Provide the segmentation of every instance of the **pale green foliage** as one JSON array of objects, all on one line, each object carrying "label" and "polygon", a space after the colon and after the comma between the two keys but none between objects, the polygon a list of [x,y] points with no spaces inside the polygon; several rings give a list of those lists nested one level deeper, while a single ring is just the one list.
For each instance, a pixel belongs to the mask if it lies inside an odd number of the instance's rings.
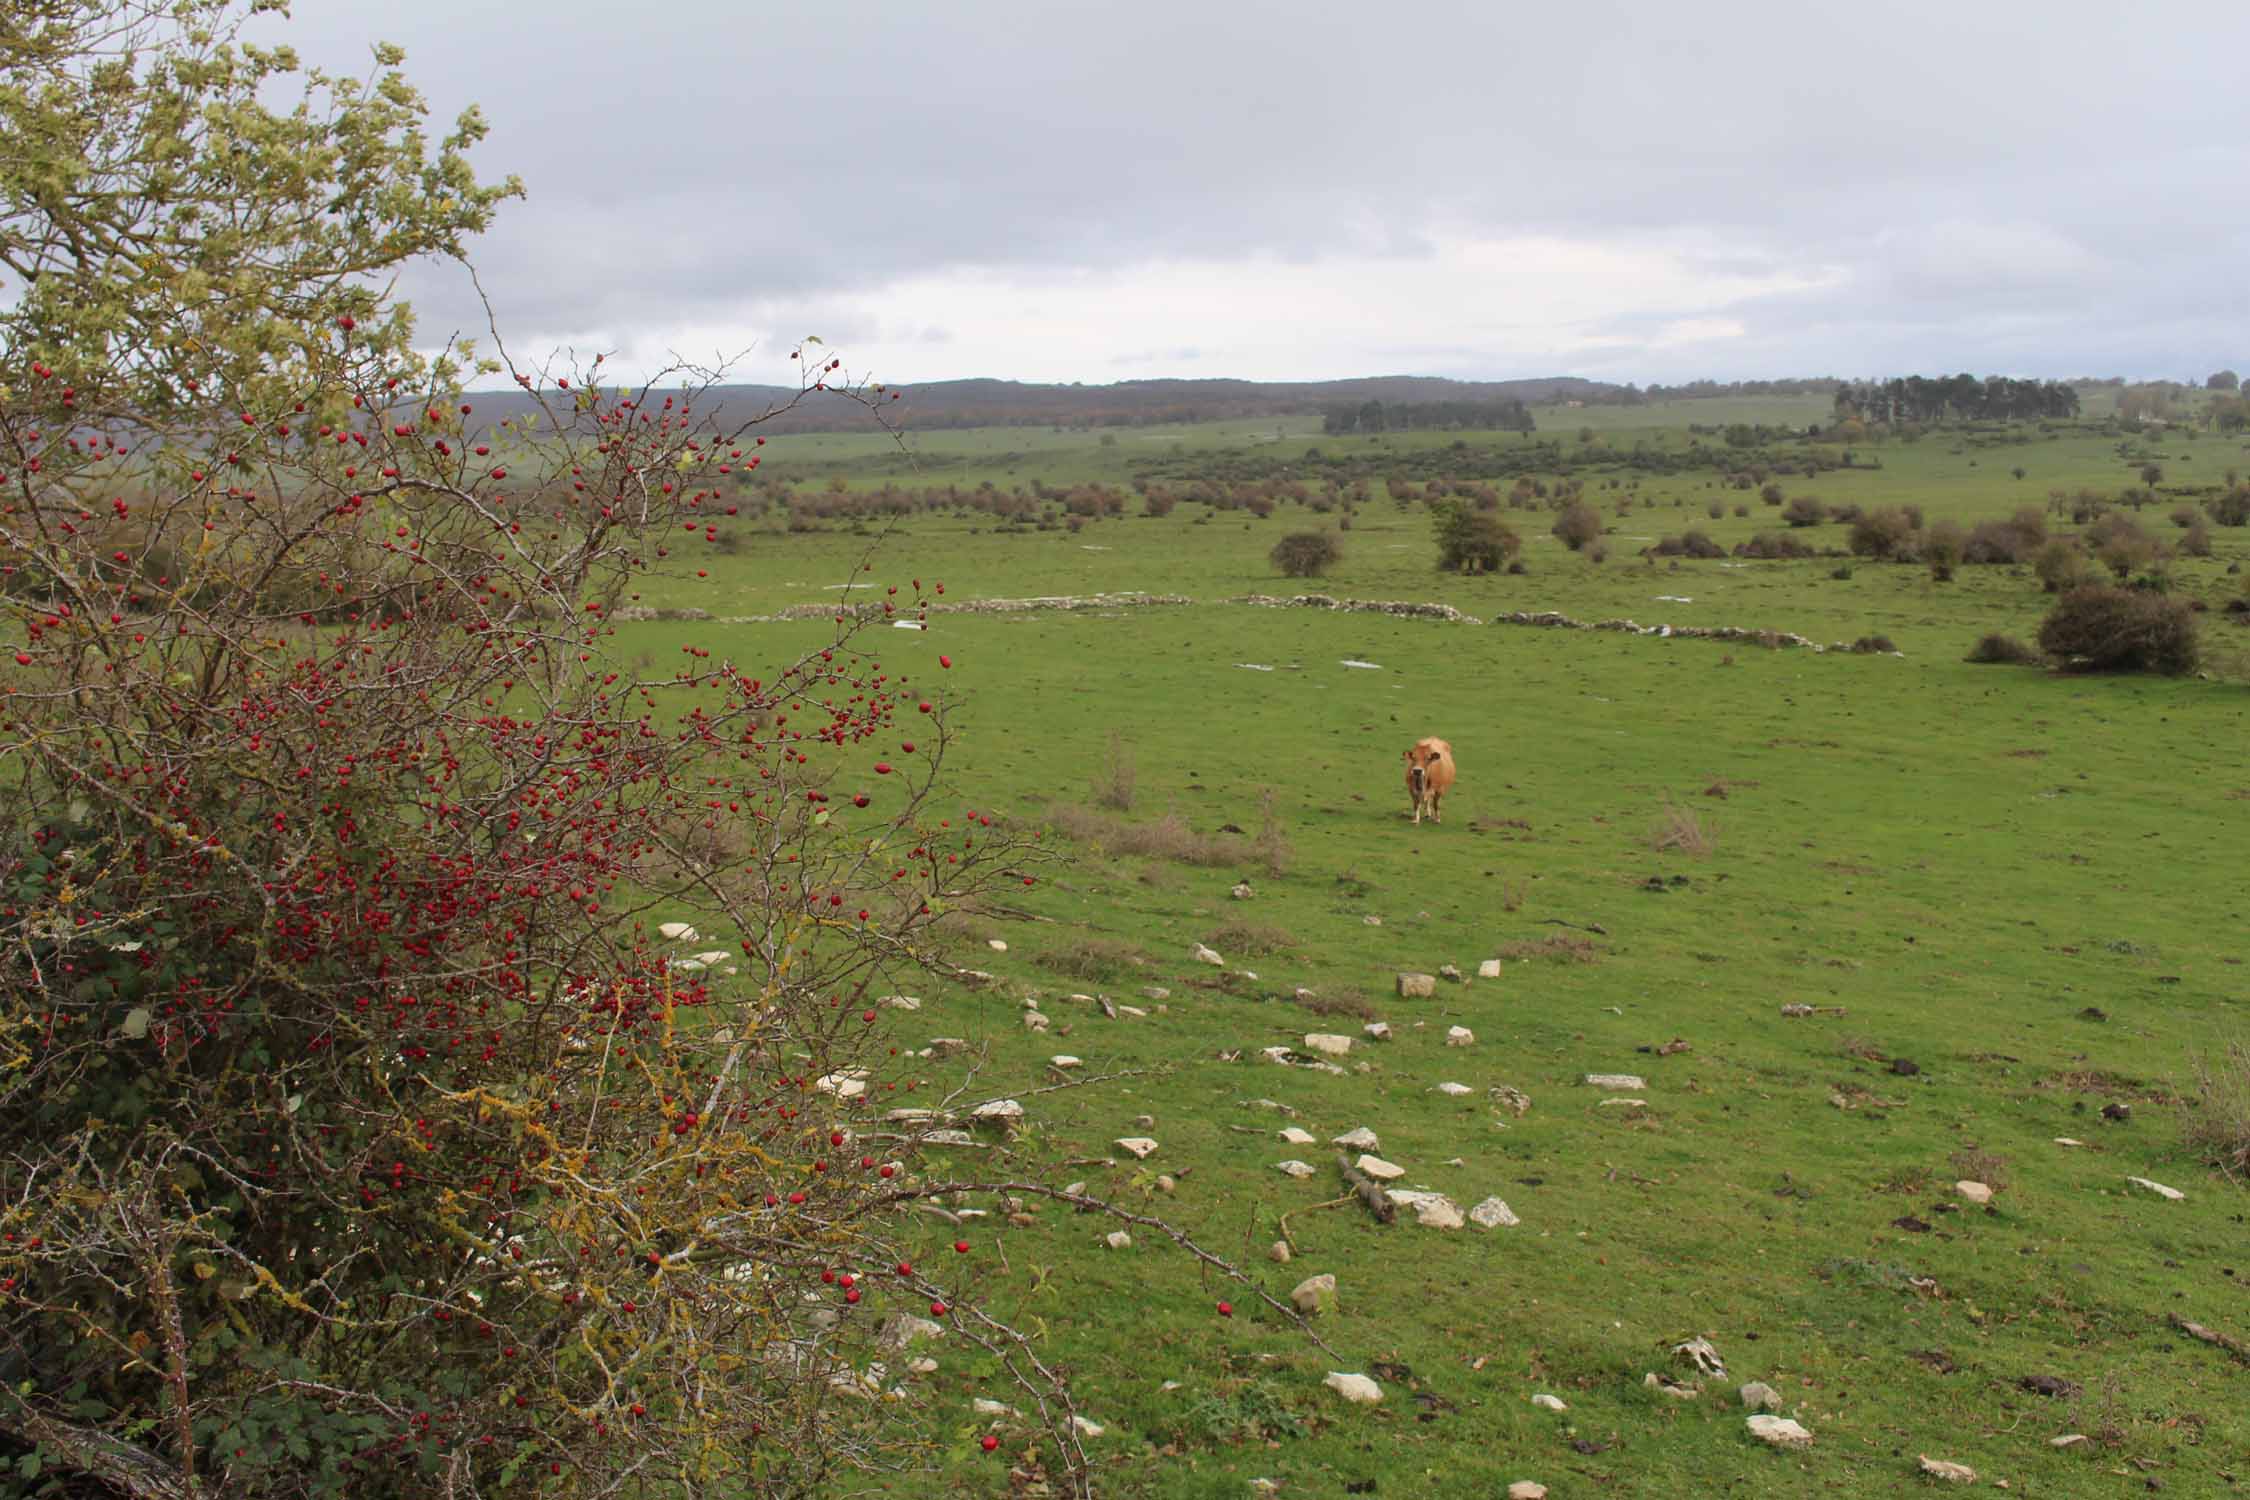
[{"label": "pale green foliage", "polygon": [[[250,46],[240,38],[244,20],[279,7],[270,0],[33,0],[0,8],[0,260],[0,349],[49,363],[91,403],[121,402],[155,415],[188,401],[188,380],[206,397],[252,403],[290,388],[308,338],[350,315],[357,339],[405,361],[410,324],[404,306],[384,304],[381,276],[418,255],[456,255],[520,183],[479,184],[466,156],[487,128],[473,108],[435,141],[426,133],[427,104],[397,70],[404,56],[395,46],[375,48],[371,75],[353,80],[302,67],[291,49]],[[300,97],[286,109],[267,104],[295,83]]]}]

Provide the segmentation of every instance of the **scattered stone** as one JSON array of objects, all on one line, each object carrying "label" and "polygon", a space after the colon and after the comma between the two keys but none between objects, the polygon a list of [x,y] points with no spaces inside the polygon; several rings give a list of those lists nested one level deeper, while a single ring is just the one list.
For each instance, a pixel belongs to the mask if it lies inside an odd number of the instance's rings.
[{"label": "scattered stone", "polygon": [[2049,1446],[2055,1449],[2067,1451],[2091,1446],[2091,1440],[2087,1435],[2074,1433],[2055,1436],[2049,1440]]},{"label": "scattered stone", "polygon": [[1746,1425],[1753,1436],[1775,1447],[1788,1448],[1803,1448],[1811,1446],[1814,1440],[1814,1434],[1792,1419],[1760,1414],[1746,1418]]},{"label": "scattered stone", "polygon": [[1136,1127],[1144,1130],[1153,1129],[1156,1123],[1155,1116],[1148,1114],[1136,1115],[1133,1123]]},{"label": "scattered stone", "polygon": [[1456,966],[1449,963],[1441,966],[1438,972],[1438,977],[1451,983],[1465,983],[1466,981],[1461,971]]},{"label": "scattered stone", "polygon": [[2171,1201],[2183,1200],[2187,1194],[2179,1190],[2141,1177],[2129,1177],[2125,1179],[2130,1183]]},{"label": "scattered stone", "polygon": [[1140,1159],[1145,1159],[1159,1148],[1159,1143],[1150,1137],[1129,1137],[1116,1139],[1112,1144]]},{"label": "scattered stone", "polygon": [[1814,1007],[1809,1004],[1800,1002],[1782,1004],[1780,1012],[1783,1017],[1798,1018],[1810,1016],[1814,1013]]},{"label": "scattered stone", "polygon": [[1502,960],[1495,958],[1480,961],[1477,977],[1489,979],[1497,978],[1501,976]]},{"label": "scattered stone", "polygon": [[1337,1304],[1337,1281],[1333,1274],[1324,1273],[1304,1279],[1290,1294],[1291,1304],[1301,1313],[1307,1315],[1333,1312]]},{"label": "scattered stone", "polygon": [[1511,1483],[1506,1493],[1506,1500],[1546,1500],[1548,1493],[1547,1487],[1537,1482],[1529,1480],[1520,1480]]},{"label": "scattered stone", "polygon": [[978,1416],[1013,1417],[1021,1415],[1015,1409],[1003,1403],[986,1398],[975,1398],[972,1403],[973,1412]]},{"label": "scattered stone", "polygon": [[1474,1033],[1468,1028],[1456,1025],[1448,1028],[1445,1039],[1446,1045],[1450,1047],[1467,1047],[1475,1042]]},{"label": "scattered stone", "polygon": [[700,936],[692,925],[684,922],[670,922],[659,925],[658,933],[668,941],[696,941]]},{"label": "scattered stone", "polygon": [[1397,994],[1403,998],[1427,998],[1434,995],[1436,983],[1435,976],[1419,973],[1401,973],[1396,976]]},{"label": "scattered stone", "polygon": [[1304,1036],[1304,1045],[1309,1049],[1327,1056],[1338,1057],[1348,1055],[1353,1044],[1350,1037],[1337,1034],[1311,1033]]},{"label": "scattered stone", "polygon": [[1377,915],[1370,914],[1363,917],[1363,924],[1372,927],[1379,927],[1383,925],[1382,918]]},{"label": "scattered stone", "polygon": [[1236,900],[1250,900],[1254,895],[1254,889],[1246,882],[1242,882],[1232,886],[1231,897]]},{"label": "scattered stone", "polygon": [[1933,1459],[1925,1455],[1918,1455],[1919,1470],[1924,1474],[1945,1482],[1975,1484],[1978,1478],[1976,1471],[1968,1466],[1944,1460]]},{"label": "scattered stone", "polygon": [[1295,1179],[1307,1178],[1314,1174],[1314,1169],[1309,1165],[1299,1160],[1291,1159],[1274,1164],[1276,1169]]},{"label": "scattered stone", "polygon": [[1506,1085],[1496,1085],[1488,1090],[1488,1099],[1518,1117],[1525,1115],[1531,1107],[1530,1097],[1519,1089]]},{"label": "scattered stone", "polygon": [[1393,1030],[1387,1022],[1378,1021],[1365,1024],[1362,1031],[1373,1040],[1385,1042],[1393,1040]]},{"label": "scattered stone", "polygon": [[879,1334],[879,1342],[888,1348],[903,1348],[919,1339],[942,1336],[945,1331],[940,1324],[911,1314],[897,1313],[886,1320]]},{"label": "scattered stone", "polygon": [[1317,992],[1305,986],[1296,986],[1293,991],[1293,998],[1301,1003],[1307,1003],[1318,999]]},{"label": "scattered stone", "polygon": [[940,1367],[937,1360],[926,1357],[922,1357],[911,1361],[908,1367],[911,1374],[925,1376],[936,1373]]},{"label": "scattered stone", "polygon": [[1531,1404],[1546,1410],[1557,1412],[1568,1411],[1568,1405],[1560,1398],[1552,1394],[1540,1393],[1530,1397]]},{"label": "scattered stone", "polygon": [[1292,1253],[1286,1241],[1275,1241],[1269,1249],[1269,1258],[1278,1264],[1288,1264],[1292,1258]]},{"label": "scattered stone", "polygon": [[1143,997],[1153,1002],[1168,1000],[1170,992],[1167,988],[1160,986],[1146,986],[1141,991]]},{"label": "scattered stone", "polygon": [[920,998],[910,995],[898,994],[881,998],[877,1003],[880,1007],[908,1011],[918,1011],[922,1005]]},{"label": "scattered stone", "polygon": [[1357,1404],[1378,1404],[1383,1398],[1382,1389],[1377,1383],[1363,1374],[1353,1373],[1331,1372],[1323,1382],[1325,1387],[1335,1391],[1347,1401]]},{"label": "scattered stone", "polygon": [[1764,1382],[1748,1382],[1739,1387],[1738,1396],[1743,1407],[1756,1411],[1777,1411],[1784,1404],[1780,1393]]},{"label": "scattered stone", "polygon": [[1376,1133],[1366,1127],[1362,1126],[1331,1139],[1331,1144],[1357,1150],[1372,1151],[1381,1149]]},{"label": "scattered stone", "polygon": [[1522,1222],[1503,1199],[1495,1196],[1482,1201],[1470,1210],[1468,1216],[1471,1222],[1486,1230],[1503,1227],[1515,1227]]},{"label": "scattered stone", "polygon": [[949,1037],[940,1037],[931,1039],[928,1049],[932,1055],[939,1057],[949,1056],[969,1049],[970,1043],[965,1039]]},{"label": "scattered stone", "polygon": [[1664,1057],[1681,1054],[1692,1050],[1691,1044],[1680,1038],[1675,1038],[1670,1041],[1659,1045],[1655,1049],[1655,1056]]},{"label": "scattered stone", "polygon": [[1611,1097],[1599,1101],[1599,1107],[1612,1107],[1630,1110],[1642,1110],[1647,1108],[1647,1100],[1628,1097]]},{"label": "scattered stone", "polygon": [[1118,1004],[1115,1008],[1117,1016],[1129,1019],[1141,1019],[1147,1016],[1148,1012],[1141,1008],[1123,1004]]},{"label": "scattered stone", "polygon": [[1957,1194],[1972,1204],[1983,1206],[1991,1203],[1995,1191],[1988,1185],[1971,1179],[1955,1182],[1954,1187]]},{"label": "scattered stone", "polygon": [[1083,1066],[1082,1059],[1072,1055],[1063,1054],[1050,1057],[1050,1065],[1056,1069],[1066,1071],[1078,1069]]},{"label": "scattered stone", "polygon": [[1109,1233],[1105,1238],[1105,1242],[1110,1249],[1117,1250],[1122,1250],[1130,1247],[1132,1243],[1131,1235],[1125,1230],[1117,1230]]},{"label": "scattered stone", "polygon": [[1251,1478],[1248,1483],[1251,1494],[1261,1500],[1278,1495],[1282,1488],[1281,1483],[1272,1478]]},{"label": "scattered stone", "polygon": [[1699,1336],[1674,1345],[1671,1352],[1676,1360],[1689,1365],[1701,1373],[1719,1379],[1724,1379],[1727,1373],[1723,1358],[1714,1345],[1707,1339]]},{"label": "scattered stone", "polygon": [[1355,1167],[1369,1177],[1383,1181],[1395,1181],[1405,1175],[1405,1168],[1371,1155],[1363,1154],[1354,1162]]},{"label": "scattered stone", "polygon": [[974,1144],[973,1137],[966,1131],[951,1129],[931,1130],[921,1138],[921,1144],[928,1146],[966,1146]]},{"label": "scattered stone", "polygon": [[1469,1086],[1455,1082],[1441,1082],[1437,1086],[1437,1091],[1449,1097],[1460,1097],[1468,1095],[1474,1092]]},{"label": "scattered stone", "polygon": [[1316,1137],[1299,1127],[1289,1126],[1279,1132],[1280,1139],[1289,1144],[1300,1145],[1316,1144]]},{"label": "scattered stone", "polygon": [[1201,943],[1197,943],[1192,946],[1192,956],[1198,961],[1217,967],[1224,967],[1225,961],[1221,955]]},{"label": "scattered stone", "polygon": [[863,1071],[856,1071],[829,1074],[816,1079],[814,1086],[816,1090],[844,1099],[861,1097],[867,1092],[866,1075]]},{"label": "scattered stone", "polygon": [[1295,1059],[1294,1051],[1286,1046],[1278,1045],[1262,1049],[1261,1055],[1265,1060],[1278,1065],[1290,1065]]},{"label": "scattered stone", "polygon": [[1656,1390],[1661,1394],[1676,1400],[1691,1400],[1699,1398],[1702,1392],[1698,1386],[1676,1380],[1659,1372],[1652,1371],[1644,1375],[1644,1386]]},{"label": "scattered stone", "polygon": [[990,986],[996,982],[996,976],[986,971],[962,969],[954,972],[953,977],[959,982],[974,989]]},{"label": "scattered stone", "polygon": [[987,940],[987,945],[990,950],[1003,953],[1008,951],[1008,944],[1003,940],[994,938]]},{"label": "scattered stone", "polygon": [[1081,1415],[1073,1414],[1072,1421],[1075,1432],[1082,1437],[1095,1438],[1103,1436],[1106,1431],[1104,1427]]},{"label": "scattered stone", "polygon": [[1036,1032],[1044,1032],[1049,1028],[1050,1020],[1043,1012],[1029,1008],[1022,1013],[1022,1023],[1026,1029]]},{"label": "scattered stone", "polygon": [[1395,1205],[1413,1210],[1420,1225],[1444,1229],[1461,1229],[1466,1221],[1460,1209],[1445,1194],[1389,1188],[1384,1196]]},{"label": "scattered stone", "polygon": [[1177,1180],[1169,1174],[1160,1174],[1154,1185],[1160,1192],[1171,1194],[1177,1191]]},{"label": "scattered stone", "polygon": [[2060,1137],[2054,1139],[2054,1144],[2067,1148],[2085,1148],[2086,1142],[2074,1138]]},{"label": "scattered stone", "polygon": [[1643,1091],[1646,1087],[1645,1081],[1637,1075],[1621,1074],[1586,1074],[1583,1080],[1586,1085],[1600,1089],[1615,1091]]},{"label": "scattered stone", "polygon": [[995,1122],[1011,1128],[1020,1123],[1025,1114],[1024,1108],[1019,1101],[1012,1099],[998,1099],[979,1104],[970,1113],[973,1120],[984,1122]]}]

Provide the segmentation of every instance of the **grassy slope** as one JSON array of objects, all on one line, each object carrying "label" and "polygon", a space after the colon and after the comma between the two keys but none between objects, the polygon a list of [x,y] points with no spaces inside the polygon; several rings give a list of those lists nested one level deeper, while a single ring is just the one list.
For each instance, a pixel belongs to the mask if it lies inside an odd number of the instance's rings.
[{"label": "grassy slope", "polygon": [[[1001,996],[932,991],[901,1042],[952,1034],[990,1044],[996,1087],[1035,1087],[1048,1054],[1164,1073],[1038,1098],[1012,1169],[1160,1208],[1285,1292],[1303,1275],[1332,1270],[1343,1284],[1332,1361],[1245,1305],[1227,1322],[1185,1258],[1150,1242],[1109,1252],[1095,1220],[1043,1212],[1034,1228],[976,1233],[999,1305],[1041,1325],[1124,1464],[1112,1492],[1235,1497],[1265,1474],[1308,1496],[1379,1478],[1382,1492],[1481,1493],[1532,1476],[1567,1494],[1906,1492],[1917,1451],[1964,1461],[2030,1495],[2112,1495],[2136,1458],[2176,1493],[2216,1494],[2250,1465],[2243,1370],[2165,1326],[2171,1312],[2250,1336],[2250,1196],[2180,1158],[2159,1097],[2217,1037],[2245,1029],[2242,745],[2250,701],[2231,683],[2067,680],[1954,660],[1975,629],[2036,619],[2036,583],[1981,568],[1941,590],[1910,569],[1686,565],[1679,574],[1538,554],[1528,579],[1436,580],[1420,520],[1370,509],[1335,592],[1773,626],[1829,637],[1885,628],[1907,658],[1818,657],[1686,642],[1243,608],[941,619],[874,644],[907,667],[947,650],[966,703],[962,796],[1036,818],[1044,800],[1081,801],[1114,729],[1134,746],[1144,815],[1253,828],[1267,787],[1295,845],[1287,875],[1083,855],[1024,899],[1051,922],[993,924],[1012,951],[970,958],[1008,982]],[[1010,538],[917,518],[881,570],[947,577],[950,596],[1153,586],[1209,597],[1275,585],[1258,560],[1287,521],[1195,525],[1178,516]],[[1375,1226],[1354,1208],[1297,1214],[1298,1261],[1267,1264],[1278,1214],[1334,1195],[1327,1147],[1284,1148],[1254,1097],[1281,1100],[1320,1138],[1366,1123],[1415,1184],[1510,1202],[1525,1223],[1495,1234]],[[1641,1388],[1667,1343],[1700,1332],[1720,1345],[1737,1380],[1768,1380],[1820,1439],[1802,1456],[1755,1449],[1720,1389],[1682,1406]],[[819,536],[759,540],[690,596],[721,613],[819,597],[858,541]],[[1930,445],[1829,498],[1959,500],[1932,513],[2004,513],[2014,483]],[[1562,932],[1549,918],[1605,927],[1597,963],[1534,959],[1426,1002],[1389,999],[1390,978]],[[1297,985],[1393,1022],[1399,1041],[1360,1047],[1345,1078],[1267,1066],[1255,1049],[1360,1022],[1295,1003]],[[1452,739],[1463,771],[1446,824],[1413,829],[1399,817],[1398,750],[1430,731]],[[1348,1410],[1317,1386],[1324,1371],[1389,1359],[1459,1408],[1424,1423],[1400,1382],[1380,1411]],[[994,1460],[967,1456],[968,1396],[988,1393],[973,1360],[942,1350],[937,1402],[967,1494],[1000,1491]],[[682,636],[761,662],[814,627],[627,626],[624,644],[660,661]],[[1261,976],[1220,988],[1187,949],[1234,921],[1283,928],[1282,952],[1229,958]],[[1996,1211],[1944,1213],[1953,1153],[1974,1146],[2008,1161]],[[1040,965],[1096,936],[1142,950],[1148,967],[1064,980]],[[1708,859],[1652,852],[1647,835],[1670,797],[1716,828]],[[1164,1148],[1147,1168],[1076,1169],[1146,1111]],[[1574,1079],[1600,1069],[1648,1076],[1646,1114],[1605,1107]],[[1065,994],[1096,990],[1130,1003],[1147,983],[1172,989],[1165,1014],[1115,1023]],[[1232,1418],[1271,1404],[1307,1425],[1278,1446],[1226,1440]],[[2093,1456],[2051,1453],[2049,1435],[2113,1427],[2118,1441]],[[2014,1386],[2036,1372],[2083,1382],[2081,1401],[2049,1401]],[[1015,1001],[1036,991],[1057,1022],[1044,1039],[1021,1030]],[[1506,1082],[1536,1101],[1521,1121],[1497,1116],[1483,1091]],[[2221,532],[2222,556],[2196,576],[2216,596],[2243,534]],[[2184,1187],[2181,1204],[2129,1190],[2127,1173]],[[1293,1154],[1323,1169],[1303,1185],[1270,1169]],[[2129,1126],[2099,1120],[2110,1097],[2141,1100]],[[1904,1103],[1834,1109],[1840,1086]],[[1913,1058],[1920,1075],[1897,1078],[1867,1053]],[[1664,1059],[1635,1050],[1678,1036],[1694,1050]],[[1908,1356],[1933,1348],[1960,1366],[1944,1376]],[[1797,999],[1848,1014],[1782,1020]],[[1572,1404],[1563,1417],[1527,1405],[1543,1389]],[[1473,1048],[1443,1047],[1447,1024],[1474,1028]],[[1170,1198],[1148,1180],[1192,1167]]]}]

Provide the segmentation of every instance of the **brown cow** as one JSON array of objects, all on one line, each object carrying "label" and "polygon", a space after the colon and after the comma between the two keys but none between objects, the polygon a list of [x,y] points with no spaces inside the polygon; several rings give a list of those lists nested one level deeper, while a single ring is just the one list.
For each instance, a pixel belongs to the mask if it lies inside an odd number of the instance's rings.
[{"label": "brown cow", "polygon": [[1443,739],[1428,736],[1403,753],[1407,764],[1406,781],[1414,823],[1419,824],[1425,809],[1434,822],[1441,822],[1440,807],[1443,796],[1454,784],[1456,772],[1450,745]]}]

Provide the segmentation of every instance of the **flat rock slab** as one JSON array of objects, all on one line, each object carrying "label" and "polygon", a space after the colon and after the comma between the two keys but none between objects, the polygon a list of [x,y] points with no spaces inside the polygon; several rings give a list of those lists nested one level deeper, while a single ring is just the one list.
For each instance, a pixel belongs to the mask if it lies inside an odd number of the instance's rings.
[{"label": "flat rock slab", "polygon": [[1116,1139],[1112,1144],[1140,1159],[1145,1159],[1159,1149],[1159,1142],[1152,1138],[1144,1137],[1130,1137]]},{"label": "flat rock slab", "polygon": [[1531,1404],[1545,1410],[1557,1412],[1568,1411],[1568,1405],[1559,1397],[1546,1393],[1538,1393],[1530,1398]]},{"label": "flat rock slab", "polygon": [[1968,1484],[1977,1484],[1978,1476],[1974,1468],[1954,1462],[1930,1458],[1925,1455],[1918,1455],[1918,1467],[1921,1473],[1944,1482]]},{"label": "flat rock slab", "polygon": [[1217,967],[1224,967],[1225,961],[1221,955],[1203,944],[1197,943],[1191,949],[1192,957],[1198,961]]},{"label": "flat rock slab", "polygon": [[1314,1168],[1299,1160],[1286,1160],[1275,1164],[1275,1169],[1295,1179],[1302,1179],[1314,1175]]},{"label": "flat rock slab", "polygon": [[1511,1483],[1506,1492],[1506,1500],[1545,1500],[1548,1495],[1547,1487],[1535,1481],[1527,1480],[1520,1480]]},{"label": "flat rock slab", "polygon": [[2141,1177],[2129,1177],[2125,1179],[2131,1184],[2171,1201],[2183,1200],[2187,1194],[2179,1190]]},{"label": "flat rock slab", "polygon": [[1376,1133],[1363,1126],[1332,1139],[1332,1144],[1356,1150],[1380,1150],[1379,1141]]},{"label": "flat rock slab", "polygon": [[1522,1222],[1505,1201],[1496,1197],[1489,1197],[1476,1205],[1469,1211],[1469,1221],[1483,1229],[1517,1226]]},{"label": "flat rock slab", "polygon": [[1316,1143],[1316,1137],[1298,1127],[1290,1126],[1280,1131],[1279,1136],[1284,1142],[1297,1145],[1308,1145]]},{"label": "flat rock slab", "polygon": [[1383,1181],[1394,1181],[1406,1175],[1404,1168],[1372,1155],[1362,1154],[1353,1165],[1368,1177]]},{"label": "flat rock slab", "polygon": [[1738,1396],[1742,1405],[1754,1411],[1777,1411],[1783,1403],[1779,1392],[1764,1382],[1748,1382],[1739,1387]]},{"label": "flat rock slab", "polygon": [[1583,1084],[1599,1089],[1614,1091],[1645,1091],[1646,1081],[1638,1075],[1606,1073],[1591,1073],[1584,1076]]},{"label": "flat rock slab", "polygon": [[1304,1044],[1309,1050],[1333,1057],[1347,1056],[1353,1047],[1353,1038],[1338,1034],[1311,1033],[1304,1036]]},{"label": "flat rock slab", "polygon": [[1466,1220],[1460,1209],[1444,1194],[1424,1191],[1388,1189],[1385,1196],[1396,1206],[1413,1210],[1420,1225],[1444,1229],[1458,1229],[1465,1226]]},{"label": "flat rock slab", "polygon": [[1375,1381],[1363,1374],[1356,1373],[1330,1372],[1322,1383],[1325,1387],[1336,1392],[1346,1400],[1356,1404],[1377,1404],[1383,1400],[1383,1391]]},{"label": "flat rock slab", "polygon": [[1439,1083],[1436,1087],[1438,1092],[1449,1097],[1462,1097],[1474,1093],[1473,1089],[1466,1085],[1451,1081]]},{"label": "flat rock slab", "polygon": [[1957,1194],[1968,1202],[1979,1206],[1988,1205],[1993,1199],[1994,1191],[1990,1186],[1982,1182],[1971,1180],[1955,1182],[1954,1187]]},{"label": "flat rock slab", "polygon": [[1773,1446],[1785,1448],[1805,1448],[1811,1446],[1815,1435],[1794,1420],[1760,1413],[1746,1419],[1746,1425],[1751,1435]]},{"label": "flat rock slab", "polygon": [[1428,998],[1434,996],[1437,982],[1435,975],[1417,973],[1401,973],[1396,976],[1397,994],[1403,998]]},{"label": "flat rock slab", "polygon": [[1502,960],[1495,958],[1481,961],[1478,968],[1478,977],[1486,979],[1500,978],[1502,966]]},{"label": "flat rock slab", "polygon": [[1453,1047],[1465,1047],[1473,1044],[1475,1040],[1474,1033],[1468,1028],[1456,1025],[1448,1028],[1445,1038],[1446,1045]]},{"label": "flat rock slab", "polygon": [[1393,1039],[1392,1029],[1388,1023],[1379,1021],[1368,1023],[1363,1027],[1363,1032],[1372,1039],[1378,1041],[1389,1041]]},{"label": "flat rock slab", "polygon": [[1307,1278],[1291,1291],[1290,1302],[1300,1313],[1308,1315],[1333,1311],[1337,1303],[1338,1290],[1336,1276],[1324,1273]]}]

